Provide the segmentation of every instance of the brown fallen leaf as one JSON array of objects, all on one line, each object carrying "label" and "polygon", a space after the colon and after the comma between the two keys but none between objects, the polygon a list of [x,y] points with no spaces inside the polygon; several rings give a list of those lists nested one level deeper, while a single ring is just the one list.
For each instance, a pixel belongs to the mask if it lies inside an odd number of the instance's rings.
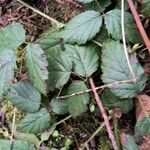
[{"label": "brown fallen leaf", "polygon": [[136,108],[136,117],[137,121],[148,115],[150,115],[150,97],[148,95],[142,94],[144,95],[139,95],[135,98],[137,98],[135,102]]},{"label": "brown fallen leaf", "polygon": [[[136,116],[137,122],[143,118],[149,116],[150,114],[150,97],[148,95],[144,94],[142,95],[138,95],[136,101],[135,100],[136,110]],[[150,135],[145,135],[147,136],[142,136],[139,145],[140,143],[139,149],[142,150],[150,150]]]}]

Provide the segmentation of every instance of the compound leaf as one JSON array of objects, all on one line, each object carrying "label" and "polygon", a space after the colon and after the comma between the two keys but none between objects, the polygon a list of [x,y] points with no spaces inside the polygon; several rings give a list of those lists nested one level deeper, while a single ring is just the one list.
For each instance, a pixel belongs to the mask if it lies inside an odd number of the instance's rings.
[{"label": "compound leaf", "polygon": [[82,44],[86,43],[86,42],[94,37],[100,30],[102,23],[102,17],[99,12],[94,11],[90,10],[92,11],[87,11],[80,14],[74,17],[66,26],[64,31],[62,35],[65,40],[65,41],[69,41],[71,43],[75,43]]},{"label": "compound leaf", "polygon": [[66,84],[69,79],[71,73],[72,67],[72,63],[70,59],[67,54],[63,51],[61,49],[59,46],[54,46],[56,47],[53,47],[47,51],[47,54],[46,52],[48,58],[49,68],[49,79],[48,81],[49,85],[49,89],[53,91],[55,88],[59,88],[64,85]]},{"label": "compound leaf", "polygon": [[[114,82],[124,80],[128,80],[132,79],[132,77],[127,64],[126,59],[124,52],[123,47],[119,42],[115,41],[111,41],[111,42],[105,44],[105,45],[102,52],[102,73],[103,71],[102,79],[105,84],[113,83]],[[132,66],[134,72],[137,78],[137,83],[133,84],[134,83],[127,83],[121,84],[117,86],[111,88],[111,91],[116,95],[122,98],[131,98],[133,97],[141,91],[142,91],[145,86],[147,78],[144,76],[144,72],[142,68],[139,63],[133,63]]]},{"label": "compound leaf", "polygon": [[26,66],[29,79],[32,83],[42,94],[46,95],[47,86],[45,81],[48,79],[48,71],[47,69],[48,63],[44,54],[44,52],[41,48],[40,45],[36,44],[28,44],[28,46],[26,48],[25,60],[25,64]]},{"label": "compound leaf", "polygon": [[25,31],[22,25],[19,23],[13,22],[15,23],[12,23],[4,28],[3,27],[0,31],[0,48],[3,49],[12,49],[16,48],[22,44],[25,40]]},{"label": "compound leaf", "polygon": [[[105,20],[105,24],[109,35],[110,34],[114,39],[118,40],[122,39],[121,24],[121,10],[117,9],[113,9],[115,10],[112,10],[106,13],[104,18]],[[135,26],[133,19],[130,13],[126,12],[124,13],[125,17],[125,33],[127,40],[133,43],[141,43],[141,39],[138,31]]]},{"label": "compound leaf", "polygon": [[23,110],[27,112],[34,113],[32,112],[36,112],[39,109],[41,100],[41,96],[39,92],[32,86],[30,82],[26,81],[22,82],[19,82],[15,84],[12,84],[11,90],[9,91],[8,95],[9,99],[14,105]]},{"label": "compound leaf", "polygon": [[98,54],[95,48],[93,47],[89,47],[74,45],[66,45],[65,47],[67,52],[68,52],[69,57],[70,57],[73,62],[74,67],[72,68],[74,68],[74,72],[84,77],[88,77],[92,75],[97,69],[99,64],[98,60],[99,58]]},{"label": "compound leaf", "polygon": [[15,141],[11,142],[11,140],[0,140],[0,150],[35,150],[34,145],[32,144],[30,144],[26,141],[13,140]]},{"label": "compound leaf", "polygon": [[35,134],[39,133],[43,131],[50,126],[50,120],[51,120],[49,112],[44,108],[40,109],[38,112],[34,113],[28,113],[22,121],[18,124],[17,129],[18,131],[26,133],[31,133]]},{"label": "compound leaf", "polygon": [[[87,103],[88,105],[89,101],[90,98],[88,93],[86,93],[84,94],[75,96],[68,98],[69,112],[74,118],[80,115],[85,112],[87,108]],[[81,81],[76,81],[74,82],[70,85],[68,89],[68,93],[67,94],[69,95],[80,91],[84,91],[88,89],[85,83]]]},{"label": "compound leaf", "polygon": [[14,68],[16,68],[16,58],[14,53],[13,50],[9,49],[4,49],[6,50],[0,51],[0,101],[2,98],[2,96],[7,88],[9,83],[11,82],[14,76]]}]

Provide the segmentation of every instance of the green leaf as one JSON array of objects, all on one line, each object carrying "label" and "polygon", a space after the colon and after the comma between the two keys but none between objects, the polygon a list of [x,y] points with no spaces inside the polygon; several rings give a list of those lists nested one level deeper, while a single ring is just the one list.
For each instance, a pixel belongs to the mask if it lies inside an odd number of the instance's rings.
[{"label": "green leaf", "polygon": [[0,31],[0,46],[1,50],[4,49],[12,49],[16,48],[22,44],[25,40],[25,31],[22,25],[19,23],[13,22],[15,23],[12,23],[4,28],[3,27]]},{"label": "green leaf", "polygon": [[76,0],[79,2],[85,3],[89,3],[93,1],[94,0]]},{"label": "green leaf", "polygon": [[49,88],[52,92],[55,88],[59,88],[58,89],[64,85],[66,84],[69,79],[71,73],[72,67],[72,63],[70,59],[67,54],[63,51],[61,49],[59,46],[58,46],[51,48],[47,53],[48,60],[49,66],[49,78],[48,82],[49,86]]},{"label": "green leaf", "polygon": [[26,133],[16,132],[15,135],[15,139],[21,140],[22,141],[26,141],[35,145],[36,145],[37,147],[40,142],[40,140],[33,134]]},{"label": "green leaf", "polygon": [[17,129],[18,131],[26,133],[31,133],[35,134],[39,133],[43,131],[47,128],[50,127],[50,122],[51,120],[49,112],[44,108],[42,108],[42,109],[35,113],[31,113],[26,115],[24,119],[18,124]]},{"label": "green leaf", "polygon": [[28,46],[26,48],[25,60],[25,64],[27,69],[27,72],[29,79],[32,83],[42,94],[46,95],[47,87],[46,82],[45,82],[48,78],[48,73],[47,69],[48,63],[44,54],[44,52],[38,44],[28,44]]},{"label": "green leaf", "polygon": [[63,39],[64,38],[61,38],[60,30],[61,31],[60,29],[51,29],[51,28],[47,30],[46,31],[37,42],[41,47],[44,51],[46,51],[50,48],[55,46],[61,43],[62,43]]},{"label": "green leaf", "polygon": [[74,68],[74,72],[84,77],[88,77],[92,75],[97,69],[99,64],[98,60],[99,58],[98,54],[95,48],[93,47],[89,47],[74,45],[66,45],[65,47],[67,52],[68,52],[69,57],[70,57],[73,62],[74,67],[72,68]]},{"label": "green leaf", "polygon": [[[109,35],[110,34],[114,39],[118,40],[122,39],[121,22],[121,10],[117,9],[113,9],[115,10],[112,10],[106,13],[104,18],[105,20],[105,24]],[[133,19],[130,13],[126,12],[124,13],[125,23],[125,33],[127,40],[133,43],[141,43],[141,40],[140,35],[138,31],[135,26]]]},{"label": "green leaf", "polygon": [[[97,3],[95,0],[89,3],[86,3],[84,6],[86,10],[93,10],[101,12],[103,12],[107,6],[108,7],[111,3],[111,0],[97,0]],[[98,3],[100,4],[97,4]]]},{"label": "green leaf", "polygon": [[46,141],[48,140],[50,136],[54,131],[56,127],[57,126],[51,126],[51,128],[41,134],[41,142]]},{"label": "green leaf", "polygon": [[124,140],[123,146],[123,150],[139,150],[138,146],[135,141],[135,140],[132,136],[128,135],[127,134]]},{"label": "green leaf", "polygon": [[150,0],[143,0],[143,8],[144,14],[146,17],[150,17],[150,12],[149,14],[150,10]]},{"label": "green leaf", "polygon": [[[69,112],[74,118],[80,115],[86,111],[87,109],[87,105],[89,102],[90,96],[89,98],[89,93],[85,93],[85,94],[73,96],[73,97],[68,98]],[[68,93],[67,94],[69,95],[80,91],[84,91],[88,89],[85,83],[81,81],[76,81],[74,82],[70,85],[68,89]]]},{"label": "green leaf", "polygon": [[11,90],[9,91],[8,95],[9,99],[14,105],[23,110],[27,112],[34,113],[32,112],[36,112],[39,109],[41,100],[41,96],[39,92],[32,86],[30,82],[26,81],[22,82],[19,82],[15,84],[12,84]]},{"label": "green leaf", "polygon": [[101,95],[101,99],[104,106],[109,109],[117,108],[121,108],[119,109],[123,110],[124,113],[128,113],[133,107],[133,100],[131,99],[121,99],[117,96],[113,94],[110,90],[111,89],[106,89],[102,91]]},{"label": "green leaf", "polygon": [[4,95],[5,90],[7,90],[9,83],[13,80],[14,74],[14,70],[16,67],[16,58],[14,53],[13,50],[7,49],[6,50],[0,51],[0,101],[2,98],[3,93]]},{"label": "green leaf", "polygon": [[0,150],[35,150],[34,146],[32,145],[34,144],[29,144],[28,142],[24,141],[15,140],[12,142],[9,140],[0,140]]},{"label": "green leaf", "polygon": [[63,115],[69,112],[68,109],[68,101],[66,100],[58,100],[55,96],[51,101],[50,105],[53,111],[54,112],[59,115]]},{"label": "green leaf", "polygon": [[[105,45],[102,52],[102,73],[103,71],[102,79],[105,84],[113,83],[117,81],[128,80],[132,79],[132,77],[127,64],[126,59],[124,52],[123,47],[119,42],[115,41],[111,41],[111,42],[105,44]],[[115,87],[112,87],[111,90],[114,94],[122,98],[131,98],[133,97],[143,90],[145,86],[147,78],[144,75],[144,71],[140,65],[141,64],[137,63],[131,65],[135,74],[137,78],[137,83],[133,84],[134,83],[127,83],[121,84]],[[135,60],[137,59],[135,58],[134,58]]]},{"label": "green leaf", "polygon": [[149,115],[147,116],[146,116],[136,122],[135,131],[135,135],[136,137],[149,135],[150,133],[150,115]]},{"label": "green leaf", "polygon": [[76,16],[67,24],[63,33],[63,38],[71,43],[85,44],[85,43],[93,38],[100,30],[102,23],[102,17],[99,12],[94,11],[90,10],[92,11],[87,11],[80,14]]}]

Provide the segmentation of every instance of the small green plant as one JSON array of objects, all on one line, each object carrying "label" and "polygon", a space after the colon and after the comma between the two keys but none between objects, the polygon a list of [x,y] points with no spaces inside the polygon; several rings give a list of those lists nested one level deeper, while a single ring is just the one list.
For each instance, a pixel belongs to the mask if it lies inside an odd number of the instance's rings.
[{"label": "small green plant", "polygon": [[[86,5],[90,5],[93,7],[85,7],[88,9],[73,18],[65,27],[57,28],[48,30],[36,41],[32,43],[26,42],[25,30],[21,24],[14,22],[0,30],[0,99],[2,102],[5,97],[16,107],[23,111],[25,114],[24,118],[17,124],[12,136],[16,136],[17,132],[34,135],[40,134],[53,126],[53,114],[60,115],[69,114],[74,118],[80,116],[88,110],[88,106],[92,101],[91,91],[89,81],[93,74],[98,74],[96,81],[101,81],[105,84],[96,89],[104,89],[100,96],[103,104],[106,109],[121,108],[125,114],[133,108],[132,98],[134,97],[144,89],[147,79],[142,68],[135,55],[130,54],[130,64],[127,63],[127,58],[124,51],[124,46],[122,33],[120,1],[118,1],[114,9],[106,9],[113,3],[109,0],[78,0]],[[124,11],[124,29],[128,50],[133,45],[138,43],[143,45],[143,42],[136,27],[133,19],[131,13]],[[21,149],[28,150],[38,146],[37,138],[36,140],[29,142],[31,140],[0,140],[0,149]],[[50,91],[55,94],[50,100],[50,104],[44,104]],[[140,122],[135,128],[139,128],[142,133],[150,132],[149,127],[145,132]],[[22,73],[27,73],[27,79],[20,78]],[[144,11],[147,17],[147,7],[144,3]],[[137,79],[134,83],[132,71]],[[67,147],[70,145],[70,140],[69,143]],[[150,3],[150,1],[145,3]]]}]

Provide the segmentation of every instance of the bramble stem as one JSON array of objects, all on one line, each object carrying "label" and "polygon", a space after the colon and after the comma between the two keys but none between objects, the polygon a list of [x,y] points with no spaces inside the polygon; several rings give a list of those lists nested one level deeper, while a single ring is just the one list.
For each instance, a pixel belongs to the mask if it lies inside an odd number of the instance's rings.
[{"label": "bramble stem", "polygon": [[98,94],[95,88],[95,86],[92,78],[90,78],[89,81],[90,84],[92,89],[93,95],[94,93],[95,100],[98,106],[104,120],[106,127],[109,137],[110,141],[111,139],[112,145],[114,150],[118,150],[117,144],[112,130],[110,124],[109,119],[105,110]]},{"label": "bramble stem", "polygon": [[127,0],[129,6],[132,13],[137,26],[139,30],[143,40],[150,54],[150,41],[145,31],[140,19],[137,12],[132,0]]}]

